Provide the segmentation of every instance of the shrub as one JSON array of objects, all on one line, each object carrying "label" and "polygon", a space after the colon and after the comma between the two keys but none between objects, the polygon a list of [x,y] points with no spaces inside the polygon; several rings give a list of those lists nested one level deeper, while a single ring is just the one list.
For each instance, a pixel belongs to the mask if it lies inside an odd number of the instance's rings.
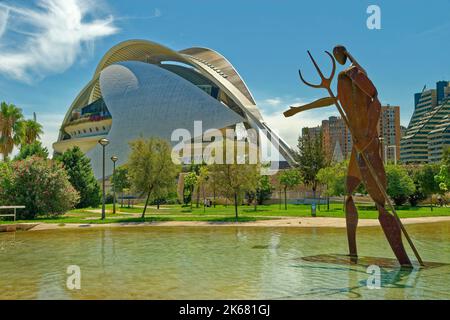
[{"label": "shrub", "polygon": [[97,207],[101,202],[101,194],[99,185],[96,180],[93,173],[90,161],[77,146],[72,149],[67,151],[56,159],[61,162],[68,175],[70,182],[80,196],[79,201],[76,205],[77,208]]},{"label": "shrub", "polygon": [[415,165],[410,165],[406,167],[408,174],[413,180],[415,187],[415,191],[410,195],[408,200],[410,204],[412,207],[416,207],[420,202],[424,201],[427,197],[422,191],[422,189],[419,181],[420,167],[419,167]]},{"label": "shrub", "polygon": [[47,159],[49,154],[48,149],[42,145],[42,143],[38,141],[33,142],[35,143],[30,144],[26,144],[22,146],[19,153],[14,159],[15,160],[23,160],[30,157],[35,156],[42,158]]},{"label": "shrub", "polygon": [[40,215],[60,215],[73,208],[79,199],[79,195],[69,182],[67,174],[60,164],[54,161],[35,157],[31,157],[24,160],[14,162],[1,167],[0,184],[0,202],[7,205],[25,205],[26,209],[17,211],[19,219],[34,219]]},{"label": "shrub", "polygon": [[387,190],[388,195],[392,198],[397,206],[403,205],[408,199],[415,191],[415,187],[414,182],[410,176],[409,176],[407,171],[404,167],[395,165],[386,165],[387,181],[388,181]]},{"label": "shrub", "polygon": [[[107,193],[105,199],[105,204],[113,204],[114,200],[114,195],[111,193]],[[116,202],[117,200],[117,194],[116,196]]]}]

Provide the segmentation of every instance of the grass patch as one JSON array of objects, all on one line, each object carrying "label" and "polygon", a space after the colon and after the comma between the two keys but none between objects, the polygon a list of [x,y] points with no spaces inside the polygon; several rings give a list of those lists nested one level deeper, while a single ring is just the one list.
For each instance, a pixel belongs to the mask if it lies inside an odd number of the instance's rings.
[{"label": "grass patch", "polygon": [[[112,205],[106,205],[107,214],[105,221],[100,220],[101,216],[101,207],[97,208],[76,209],[69,212],[62,216],[54,217],[47,217],[43,216],[33,220],[25,220],[17,221],[17,223],[53,223],[61,225],[73,223],[82,224],[132,223],[135,222],[142,222],[141,216],[143,208],[139,206],[132,208],[122,208],[118,205],[116,214],[112,215]],[[152,206],[147,209],[146,222],[183,221],[233,222],[235,221],[234,207],[231,205],[227,206],[219,205],[215,207],[207,208],[193,206],[192,210],[188,207],[177,205],[165,205],[159,210]],[[277,219],[285,217],[295,218],[296,217],[311,217],[311,205],[301,205],[289,204],[287,210],[284,209],[284,205],[275,204],[259,206],[255,209],[251,206],[239,206],[239,222],[245,222],[263,220]],[[397,212],[400,218],[446,216],[450,216],[450,208],[434,207],[432,212],[429,206],[411,207],[406,206],[397,208]],[[327,217],[344,218],[345,216],[342,203],[332,203],[328,211],[326,205],[322,205],[318,207],[316,213],[318,217]],[[373,205],[369,204],[358,204],[359,217],[363,219],[378,219],[378,213]],[[0,224],[11,224],[13,221],[0,219]]]}]

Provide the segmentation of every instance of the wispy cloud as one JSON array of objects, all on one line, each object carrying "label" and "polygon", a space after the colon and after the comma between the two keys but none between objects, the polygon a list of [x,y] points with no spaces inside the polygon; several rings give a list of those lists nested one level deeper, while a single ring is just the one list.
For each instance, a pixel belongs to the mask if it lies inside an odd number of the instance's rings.
[{"label": "wispy cloud", "polygon": [[37,79],[41,79],[50,74],[60,73],[71,67],[81,55],[83,46],[92,47],[92,43],[97,39],[115,34],[118,30],[114,25],[114,16],[108,16],[101,19],[93,18],[92,13],[98,9],[94,2],[87,0],[36,0],[35,6],[24,7],[0,3],[0,73],[12,78],[26,82],[30,82]]},{"label": "wispy cloud", "polygon": [[137,16],[124,16],[118,17],[114,20],[145,20],[158,18],[162,16],[162,12],[159,8],[155,8],[153,11],[153,13],[149,15]]},{"label": "wispy cloud", "polygon": [[6,30],[6,26],[8,21],[9,15],[9,9],[0,7],[0,38],[2,37]]},{"label": "wispy cloud", "polygon": [[[44,146],[48,149],[50,158],[53,156],[53,145],[58,139],[59,131],[62,123],[65,116],[64,114],[52,113],[37,113],[37,120],[43,127],[44,134],[40,138],[40,140]],[[19,153],[19,148],[15,147],[12,154],[13,157]],[[32,119],[33,115],[31,114],[24,114],[26,119]]]},{"label": "wispy cloud", "polygon": [[44,133],[41,139],[43,146],[47,147],[51,156],[53,153],[53,143],[58,140],[59,130],[65,116],[64,114],[51,114],[45,113],[47,114],[38,114],[37,121],[42,124]]},{"label": "wispy cloud", "polygon": [[447,23],[444,23],[422,31],[417,34],[416,35],[416,36],[423,37],[427,37],[432,36],[438,34],[442,34],[442,35],[450,29],[450,24],[449,22],[445,22]]},{"label": "wispy cloud", "polygon": [[263,111],[266,114],[281,113],[290,106],[294,104],[303,104],[308,102],[304,99],[296,97],[271,97],[261,100],[259,100],[257,104],[259,109]]},{"label": "wispy cloud", "polygon": [[303,127],[314,127],[320,125],[322,121],[333,115],[337,115],[339,113],[333,108],[326,108],[308,111],[289,118],[284,117],[283,112],[289,109],[290,106],[308,103],[308,100],[300,98],[284,97],[276,97],[263,100],[258,103],[258,105],[264,119],[270,127],[272,129],[280,135],[291,147],[295,148],[297,144],[299,136]]},{"label": "wispy cloud", "polygon": [[282,101],[282,99],[278,97],[274,98],[271,98],[264,100],[263,104],[264,103],[265,103],[270,106],[277,106],[281,105]]}]

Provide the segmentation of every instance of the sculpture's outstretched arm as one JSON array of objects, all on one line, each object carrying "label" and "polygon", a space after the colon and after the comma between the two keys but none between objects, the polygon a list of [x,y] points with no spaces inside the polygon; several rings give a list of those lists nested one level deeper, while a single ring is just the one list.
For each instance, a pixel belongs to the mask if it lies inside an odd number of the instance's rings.
[{"label": "sculpture's outstretched arm", "polygon": [[309,110],[334,105],[336,100],[334,98],[330,97],[325,97],[327,98],[322,98],[315,101],[311,103],[301,106],[296,107],[292,106],[288,111],[284,112],[284,116],[286,117],[290,117],[298,113]]}]

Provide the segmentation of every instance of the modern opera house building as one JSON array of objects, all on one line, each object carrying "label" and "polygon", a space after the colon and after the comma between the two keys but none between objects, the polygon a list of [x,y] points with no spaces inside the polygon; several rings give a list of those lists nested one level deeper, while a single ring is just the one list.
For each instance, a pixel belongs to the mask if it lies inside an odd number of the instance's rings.
[{"label": "modern opera house building", "polygon": [[[233,66],[220,54],[210,49],[196,47],[183,50],[177,52],[154,42],[139,40],[132,40],[121,43],[110,50],[100,62],[91,81],[84,87],[70,107],[62,124],[58,140],[53,146],[56,153],[61,153],[77,145],[90,158],[96,178],[101,178],[102,159],[101,148],[98,144],[99,139],[106,138],[111,142],[107,148],[107,156],[117,155],[119,159],[118,166],[127,162],[129,150],[129,141],[141,137],[157,136],[170,141],[173,130],[183,127],[193,133],[194,121],[202,121],[203,130],[233,128],[239,124],[245,127],[263,130],[268,138],[278,140],[276,147],[285,161],[292,162],[292,152],[288,145],[276,136],[264,121],[249,90]],[[112,174],[112,162],[106,161],[106,175]]]}]

